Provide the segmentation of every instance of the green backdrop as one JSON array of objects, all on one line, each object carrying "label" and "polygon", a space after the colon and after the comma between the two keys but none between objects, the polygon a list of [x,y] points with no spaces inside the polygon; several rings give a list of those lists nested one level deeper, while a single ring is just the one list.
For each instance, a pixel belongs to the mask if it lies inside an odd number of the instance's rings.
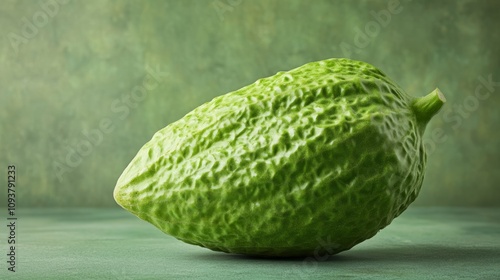
[{"label": "green backdrop", "polygon": [[[157,130],[178,119],[197,106],[215,97],[251,83],[260,78],[313,61],[334,57],[347,57],[365,61],[378,66],[412,95],[423,96],[438,86],[449,100],[442,112],[432,120],[424,138],[429,152],[427,173],[421,193],[415,204],[427,206],[500,206],[499,137],[500,67],[499,1],[339,1],[271,0],[83,1],[3,1],[0,10],[0,172],[1,186],[5,185],[8,164],[16,164],[18,179],[18,202],[20,207],[57,206],[115,206],[111,193],[120,174],[138,150]],[[6,190],[0,193],[0,203],[5,204]]]}]

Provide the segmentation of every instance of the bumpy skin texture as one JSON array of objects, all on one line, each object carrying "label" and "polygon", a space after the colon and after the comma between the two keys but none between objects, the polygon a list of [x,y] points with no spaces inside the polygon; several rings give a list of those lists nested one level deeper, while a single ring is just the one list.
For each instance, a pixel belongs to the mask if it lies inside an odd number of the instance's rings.
[{"label": "bumpy skin texture", "polygon": [[336,254],[372,237],[406,209],[417,196],[423,180],[425,155],[421,138],[425,124],[420,124],[410,106],[413,99],[408,96],[379,70],[366,63],[344,59],[330,59],[304,65],[288,72],[281,72],[206,103],[156,133],[150,142],[144,145],[119,179],[114,192],[115,199],[121,206],[165,232],[185,242],[220,251],[261,256],[304,256],[318,254]]}]

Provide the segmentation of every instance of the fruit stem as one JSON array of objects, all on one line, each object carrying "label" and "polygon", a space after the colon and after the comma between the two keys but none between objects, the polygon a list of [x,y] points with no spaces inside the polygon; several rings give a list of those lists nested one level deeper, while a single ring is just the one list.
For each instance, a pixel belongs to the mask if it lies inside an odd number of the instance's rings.
[{"label": "fruit stem", "polygon": [[446,101],[445,97],[437,87],[436,89],[427,95],[423,97],[418,98],[413,101],[412,108],[416,115],[418,122],[425,126],[429,121],[441,108]]}]

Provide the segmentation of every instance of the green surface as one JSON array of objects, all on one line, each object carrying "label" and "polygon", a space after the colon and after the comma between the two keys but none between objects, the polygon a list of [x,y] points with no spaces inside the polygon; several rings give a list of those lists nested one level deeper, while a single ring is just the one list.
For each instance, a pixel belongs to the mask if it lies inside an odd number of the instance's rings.
[{"label": "green surface", "polygon": [[[199,247],[185,244],[163,233],[121,209],[22,209],[18,214],[18,270],[15,274],[6,272],[5,261],[1,261],[0,279],[200,279],[403,279],[500,279],[500,208],[424,208],[412,207],[375,237],[345,252],[327,259],[306,259],[278,260],[260,259],[215,252]],[[2,253],[5,247],[5,241],[2,233]]]},{"label": "green surface", "polygon": [[[433,119],[424,138],[429,149],[428,170],[420,196],[415,201],[416,205],[500,206],[500,171],[500,129],[499,91],[500,65],[499,0],[402,0],[398,3],[388,0],[160,0],[156,1],[102,0],[68,0],[44,20],[44,4],[51,0],[11,0],[0,2],[0,159],[2,172],[7,164],[17,164],[23,186],[19,190],[24,206],[115,206],[111,194],[116,180],[138,150],[156,131],[212,98],[249,84],[258,79],[314,61],[335,57],[345,57],[365,61],[377,66],[414,97],[422,96],[439,86],[449,101],[441,113]],[[0,205],[5,205],[5,192],[0,190]],[[144,82],[147,87],[145,96],[140,91]]]}]

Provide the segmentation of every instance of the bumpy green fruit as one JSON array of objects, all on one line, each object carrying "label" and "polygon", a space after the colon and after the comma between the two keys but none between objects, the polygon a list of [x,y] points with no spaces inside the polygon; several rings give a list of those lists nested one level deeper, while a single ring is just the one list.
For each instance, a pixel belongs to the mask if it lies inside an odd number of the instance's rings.
[{"label": "bumpy green fruit", "polygon": [[120,177],[114,191],[114,198],[124,208],[180,240],[218,251],[263,256],[299,256],[333,254],[343,251],[373,236],[404,211],[417,196],[422,183],[426,156],[421,137],[427,123],[444,103],[444,97],[437,89],[425,97],[416,99],[409,96],[378,69],[366,63],[347,59],[330,59],[304,65],[288,72],[281,72],[238,90],[216,98],[194,110],[181,119],[158,131],[148,143],[144,145]]}]

